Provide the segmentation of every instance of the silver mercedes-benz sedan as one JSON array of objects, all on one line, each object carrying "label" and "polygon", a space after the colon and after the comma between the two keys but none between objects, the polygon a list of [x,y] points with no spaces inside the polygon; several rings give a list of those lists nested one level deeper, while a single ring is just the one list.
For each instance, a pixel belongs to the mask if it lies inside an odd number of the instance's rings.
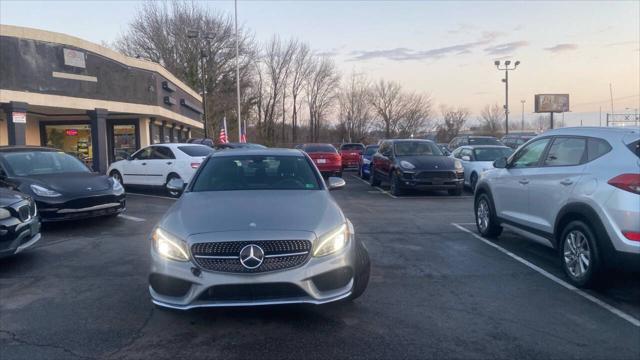
[{"label": "silver mercedes-benz sedan", "polygon": [[[167,212],[152,232],[152,260],[149,289],[153,302],[158,305],[178,309],[218,306],[235,306],[301,303],[321,304],[344,299],[355,299],[365,291],[369,280],[370,264],[368,253],[363,243],[355,238],[353,226],[328,191],[342,188],[346,183],[340,178],[329,178],[327,184],[309,157],[299,150],[277,149],[240,149],[215,152],[203,162],[180,198]],[[181,191],[184,185],[180,179],[174,179],[167,185]]]}]

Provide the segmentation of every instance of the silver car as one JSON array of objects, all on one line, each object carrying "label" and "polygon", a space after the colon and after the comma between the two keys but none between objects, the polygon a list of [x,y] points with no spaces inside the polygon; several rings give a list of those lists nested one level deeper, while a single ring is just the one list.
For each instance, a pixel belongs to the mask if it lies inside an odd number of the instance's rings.
[{"label": "silver car", "polygon": [[505,227],[558,249],[562,265],[567,276],[574,285],[586,287],[595,283],[609,266],[613,265],[636,269],[640,263],[640,128],[623,128],[566,128],[549,131],[531,140],[518,149],[510,158],[500,158],[494,163],[495,169],[483,173],[478,183],[475,198],[475,212],[478,231],[484,236],[497,237]]},{"label": "silver car", "polygon": [[[218,306],[236,306],[299,303],[321,304],[344,299],[355,299],[363,293],[368,284],[370,268],[368,252],[361,241],[356,239],[353,226],[328,191],[346,186],[342,178],[329,178],[327,185],[309,157],[299,150],[275,149],[258,150],[242,149],[214,153],[205,160],[180,198],[166,213],[152,233],[152,260],[149,289],[153,302],[158,305],[178,309]],[[174,189],[182,190],[184,183],[178,178],[168,184]]]},{"label": "silver car", "polygon": [[469,187],[471,190],[475,190],[479,178],[481,174],[493,168],[493,162],[498,158],[510,156],[514,151],[510,148],[505,146],[493,145],[470,145],[468,146],[462,146],[456,149],[451,155],[451,156],[460,160],[464,169],[464,185]]}]

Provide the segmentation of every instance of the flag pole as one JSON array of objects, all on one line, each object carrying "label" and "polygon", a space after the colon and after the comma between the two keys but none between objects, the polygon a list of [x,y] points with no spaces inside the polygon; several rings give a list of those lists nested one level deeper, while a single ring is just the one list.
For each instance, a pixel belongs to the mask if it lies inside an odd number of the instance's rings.
[{"label": "flag pole", "polygon": [[235,60],[236,64],[236,68],[237,102],[237,111],[239,142],[242,135],[241,124],[242,124],[241,119],[241,111],[240,88],[240,83],[239,60],[239,45],[238,28],[237,5],[237,0],[234,1],[235,9],[235,44],[236,56]]}]

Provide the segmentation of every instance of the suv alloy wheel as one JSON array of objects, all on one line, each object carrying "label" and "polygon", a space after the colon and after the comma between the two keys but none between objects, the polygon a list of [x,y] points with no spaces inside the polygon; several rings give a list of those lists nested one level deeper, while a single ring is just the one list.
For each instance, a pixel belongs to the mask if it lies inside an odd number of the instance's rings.
[{"label": "suv alloy wheel", "polygon": [[581,221],[577,220],[571,222],[565,226],[562,232],[559,250],[563,269],[572,284],[579,287],[588,287],[595,284],[600,270],[600,257],[594,234],[588,225]]}]

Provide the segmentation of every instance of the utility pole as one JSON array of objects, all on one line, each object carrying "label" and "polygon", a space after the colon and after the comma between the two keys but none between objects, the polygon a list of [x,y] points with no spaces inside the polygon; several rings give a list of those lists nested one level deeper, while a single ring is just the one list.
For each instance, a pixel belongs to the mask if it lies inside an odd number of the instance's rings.
[{"label": "utility pole", "polygon": [[509,112],[508,91],[508,75],[509,71],[515,70],[520,63],[520,61],[515,61],[514,66],[510,68],[511,62],[510,60],[506,60],[503,67],[501,67],[501,61],[497,60],[493,63],[499,71],[505,71],[505,78],[501,80],[505,83],[505,103],[504,107],[505,113],[505,134],[509,134],[508,120],[509,122]]},{"label": "utility pole", "polygon": [[524,105],[526,101],[527,100],[523,100],[525,99],[521,100],[522,108],[521,126],[521,131],[524,132]]},{"label": "utility pole", "polygon": [[[206,108],[207,110],[206,101],[206,76],[205,59],[207,56],[205,51],[202,47],[202,43],[198,41],[198,47],[200,54],[201,80],[202,101],[203,109],[203,115],[204,137],[208,139],[208,130],[207,117]],[[187,30],[187,37],[190,39],[200,39],[201,35],[198,30]],[[208,42],[213,39],[213,35],[211,33],[207,33],[202,36],[203,40],[204,38]]]},{"label": "utility pole", "polygon": [[240,142],[242,135],[241,109],[240,86],[239,58],[239,46],[238,27],[237,4],[237,0],[234,1],[235,11],[235,44],[236,56],[235,60],[236,64],[236,68],[237,102],[237,110],[238,132],[238,141]]}]

